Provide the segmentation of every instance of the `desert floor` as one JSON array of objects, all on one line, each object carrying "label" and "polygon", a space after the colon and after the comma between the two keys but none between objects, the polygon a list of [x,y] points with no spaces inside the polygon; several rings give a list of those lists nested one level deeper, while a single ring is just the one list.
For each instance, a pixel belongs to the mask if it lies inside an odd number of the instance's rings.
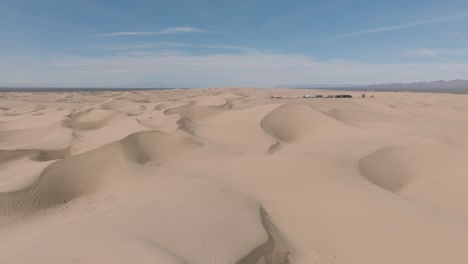
[{"label": "desert floor", "polygon": [[[341,94],[337,91],[226,88],[219,89],[162,90],[158,91],[0,93],[0,264],[116,263],[265,264],[299,263],[310,264],[468,264],[468,95],[376,92],[373,98],[360,98],[360,92],[347,92],[355,98],[296,98],[303,94]],[[280,99],[269,99],[272,95],[284,97]]]}]

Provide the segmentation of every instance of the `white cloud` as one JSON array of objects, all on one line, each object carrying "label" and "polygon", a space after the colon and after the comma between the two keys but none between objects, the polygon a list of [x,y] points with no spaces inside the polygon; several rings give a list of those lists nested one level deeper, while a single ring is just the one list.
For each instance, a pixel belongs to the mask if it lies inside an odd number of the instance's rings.
[{"label": "white cloud", "polygon": [[467,56],[468,54],[468,50],[466,49],[416,49],[418,50],[413,50],[407,53],[408,56],[417,57],[425,57],[429,58],[433,57],[452,56]]},{"label": "white cloud", "polygon": [[242,46],[231,45],[223,44],[201,44],[203,45],[198,45],[198,47],[210,49],[221,49],[234,50],[250,52],[254,52],[258,51],[256,49]]},{"label": "white cloud", "polygon": [[168,28],[158,31],[135,31],[117,32],[107,33],[94,35],[94,36],[99,37],[104,37],[125,36],[134,36],[155,35],[180,34],[191,33],[209,33],[210,31],[202,29],[191,27],[170,27],[172,28]]},{"label": "white cloud", "polygon": [[450,37],[457,38],[465,39],[468,38],[468,34],[463,32],[450,32],[446,34]]},{"label": "white cloud", "polygon": [[185,43],[161,41],[162,42],[154,42],[136,43],[121,45],[100,45],[94,46],[94,47],[107,50],[136,50],[141,49],[162,48],[171,48],[186,47],[190,47],[193,45],[186,43]]},{"label": "white cloud", "polygon": [[25,79],[38,83],[50,82],[52,80],[57,83],[73,83],[77,85],[84,83],[92,83],[97,86],[115,86],[129,83],[140,82],[192,83],[207,86],[254,86],[263,87],[281,84],[320,83],[328,84],[339,83],[352,83],[357,84],[370,83],[428,81],[439,79],[449,79],[468,78],[468,64],[459,63],[401,64],[376,64],[347,61],[315,61],[306,56],[300,56],[280,54],[254,53],[202,55],[195,55],[179,53],[165,52],[161,53],[135,54],[126,54],[104,58],[82,57],[75,57],[59,58],[45,65],[32,69],[21,69],[21,75],[16,71],[12,72],[8,70],[11,65],[0,66],[0,78],[7,82],[12,82]]},{"label": "white cloud", "polygon": [[334,40],[342,39],[364,35],[379,33],[388,31],[392,31],[421,26],[440,23],[468,18],[468,13],[464,13],[462,14],[454,15],[450,16],[440,17],[428,20],[414,22],[401,24],[375,28],[355,31],[343,34],[335,37]]},{"label": "white cloud", "polygon": [[258,50],[249,47],[233,45],[225,44],[195,44],[175,42],[169,42],[163,41],[161,42],[137,43],[133,44],[121,45],[116,45],[94,46],[101,49],[114,50],[131,50],[161,48],[176,48],[193,47],[209,49],[228,50],[233,50],[249,52],[254,52]]}]

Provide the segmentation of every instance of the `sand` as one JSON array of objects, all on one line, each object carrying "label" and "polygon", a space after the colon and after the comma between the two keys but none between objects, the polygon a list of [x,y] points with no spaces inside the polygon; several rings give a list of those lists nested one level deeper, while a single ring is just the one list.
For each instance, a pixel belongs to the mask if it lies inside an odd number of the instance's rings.
[{"label": "sand", "polygon": [[[159,91],[0,93],[0,263],[43,264],[82,263],[162,263],[219,264],[223,263],[258,264],[312,263],[323,264],[431,264],[468,263],[468,95],[417,93],[372,93],[376,98],[360,98],[359,92],[347,92],[355,98],[297,98],[305,90],[223,88],[219,89],[163,90]],[[333,94],[341,92],[311,91],[307,94]],[[284,97],[280,99],[269,99],[272,95]]]}]

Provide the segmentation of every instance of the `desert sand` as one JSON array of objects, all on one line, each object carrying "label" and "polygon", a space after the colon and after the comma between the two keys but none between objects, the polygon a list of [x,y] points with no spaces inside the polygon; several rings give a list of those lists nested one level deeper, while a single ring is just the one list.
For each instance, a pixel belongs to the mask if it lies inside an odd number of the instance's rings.
[{"label": "desert sand", "polygon": [[[376,98],[360,98],[360,92],[346,92],[355,98],[295,98],[303,94],[336,94],[341,92],[283,89],[222,89],[163,90],[159,91],[0,93],[0,264],[114,263],[267,264],[303,263],[308,264],[467,264],[468,257],[468,95],[382,92],[372,93]],[[280,99],[270,99],[271,95],[284,96]]]}]

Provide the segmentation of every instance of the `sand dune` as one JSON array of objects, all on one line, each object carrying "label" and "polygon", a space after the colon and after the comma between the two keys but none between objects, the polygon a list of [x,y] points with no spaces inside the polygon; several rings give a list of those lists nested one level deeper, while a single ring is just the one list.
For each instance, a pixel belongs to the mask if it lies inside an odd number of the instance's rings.
[{"label": "sand dune", "polygon": [[33,129],[12,130],[0,131],[0,163],[17,160],[26,157],[28,157],[33,160],[44,161],[59,159],[68,156],[74,136],[73,132],[57,124],[52,126]]},{"label": "sand dune", "polygon": [[222,105],[217,106],[207,105],[199,105],[194,102],[191,102],[186,105],[172,108],[169,108],[164,111],[164,114],[168,115],[177,114],[183,117],[193,120],[198,120],[205,119],[212,116],[217,114],[224,110],[228,109],[228,104],[226,103]]},{"label": "sand dune", "polygon": [[[375,98],[358,98],[358,92],[353,99],[307,99],[297,98],[304,90],[227,89],[51,93],[3,93],[0,98],[0,263],[215,263],[263,264],[310,263],[330,264],[419,263],[468,263],[467,179],[468,163],[468,96],[447,94],[375,93]],[[312,91],[317,94],[331,94],[340,92]],[[283,99],[270,99],[270,95],[282,95]]]},{"label": "sand dune", "polygon": [[360,163],[361,169],[361,173],[370,181],[378,186],[418,202],[432,206],[439,209],[451,211],[451,213],[463,215],[468,215],[468,211],[465,206],[468,201],[468,194],[465,190],[464,186],[468,183],[464,173],[468,168],[468,164],[466,164],[468,157],[465,152],[440,143],[432,143],[416,146],[396,147],[392,147],[381,149],[365,158]]},{"label": "sand dune", "polygon": [[348,134],[353,132],[353,128],[348,126],[310,107],[303,105],[290,105],[286,104],[277,108],[267,115],[265,117],[260,123],[263,129],[269,134],[280,141],[290,143],[297,143],[297,144],[314,141],[318,141],[335,137],[341,137],[341,135],[345,130]]},{"label": "sand dune", "polygon": [[[0,206],[1,210],[0,219],[4,216],[18,213],[22,216],[36,210],[46,208],[69,201],[79,196],[88,194],[97,190],[99,185],[105,185],[101,188],[115,185],[118,180],[119,170],[126,170],[130,164],[149,165],[165,162],[171,157],[198,145],[189,139],[181,138],[175,138],[157,131],[148,131],[133,134],[121,140],[87,152],[59,160],[45,168],[35,182],[26,188],[17,191],[0,193]],[[110,180],[109,185],[100,181]],[[135,177],[125,174],[121,177]]]}]

